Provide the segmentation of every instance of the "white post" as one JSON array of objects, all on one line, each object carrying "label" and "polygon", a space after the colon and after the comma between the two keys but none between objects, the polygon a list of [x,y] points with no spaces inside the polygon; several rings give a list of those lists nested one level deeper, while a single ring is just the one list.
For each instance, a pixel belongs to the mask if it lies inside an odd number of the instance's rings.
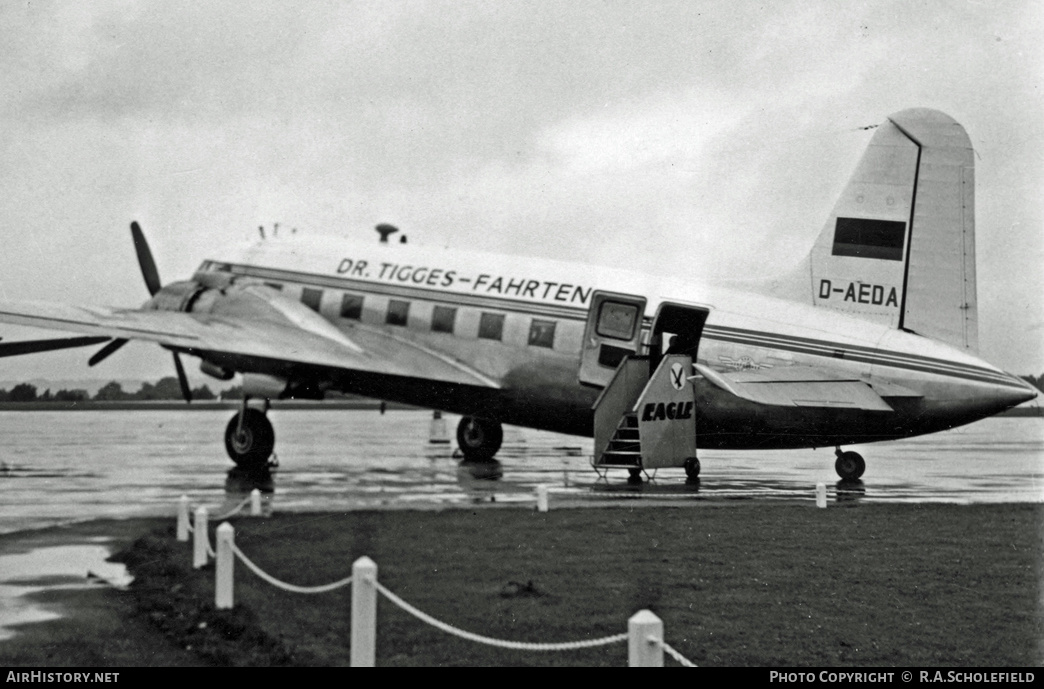
[{"label": "white post", "polygon": [[824,483],[817,483],[816,488],[816,504],[818,508],[827,508],[827,502],[826,487]]},{"label": "white post", "polygon": [[450,440],[448,435],[446,421],[442,417],[440,411],[435,410],[430,424],[429,443],[434,444],[448,444]]},{"label": "white post", "polygon": [[537,511],[543,513],[548,512],[549,508],[548,495],[548,486],[545,484],[541,484],[537,486],[536,494],[537,492]]},{"label": "white post", "polygon": [[193,568],[198,569],[204,567],[208,561],[207,547],[208,535],[208,513],[205,507],[201,506],[196,509],[194,516],[193,535]]},{"label": "white post", "polygon": [[251,491],[250,497],[251,501],[250,516],[262,516],[261,501],[261,495],[259,489],[256,488]]},{"label": "white post", "polygon": [[664,637],[662,620],[649,610],[645,609],[634,614],[628,621],[628,628],[629,636],[628,645],[629,667],[664,667],[662,641]]},{"label": "white post", "polygon": [[216,530],[216,558],[215,581],[215,606],[218,610],[231,609],[234,605],[233,585],[234,559],[233,547],[234,541],[234,528],[228,522],[224,522]]},{"label": "white post", "polygon": [[176,539],[180,542],[187,542],[189,539],[189,501],[187,496],[183,495],[178,501],[177,518]]},{"label": "white post", "polygon": [[351,627],[350,663],[351,667],[374,667],[375,663],[376,613],[377,593],[376,586],[378,565],[368,557],[364,556],[353,562],[352,577]]}]

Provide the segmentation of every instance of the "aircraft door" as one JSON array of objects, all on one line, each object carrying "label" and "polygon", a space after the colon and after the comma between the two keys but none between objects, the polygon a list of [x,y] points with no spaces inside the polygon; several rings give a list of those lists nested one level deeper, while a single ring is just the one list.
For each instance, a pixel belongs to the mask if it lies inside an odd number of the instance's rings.
[{"label": "aircraft door", "polygon": [[639,296],[599,291],[593,291],[582,347],[581,362],[578,377],[581,384],[596,387],[605,387],[611,380],[618,366],[625,356],[639,352],[646,299]]},{"label": "aircraft door", "polygon": [[658,308],[654,319],[650,337],[650,353],[652,367],[658,366],[661,358],[667,354],[684,354],[690,356],[694,364],[697,359],[697,353],[703,329],[710,310],[706,307],[676,303],[664,302]]}]

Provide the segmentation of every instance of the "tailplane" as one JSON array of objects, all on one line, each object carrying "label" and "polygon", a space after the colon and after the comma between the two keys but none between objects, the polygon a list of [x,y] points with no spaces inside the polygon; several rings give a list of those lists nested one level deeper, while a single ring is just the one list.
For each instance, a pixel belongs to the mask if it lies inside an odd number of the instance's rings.
[{"label": "tailplane", "polygon": [[973,353],[978,349],[974,227],[974,152],[963,126],[939,111],[912,108],[893,115],[880,125],[819,236],[803,269],[811,280],[812,302],[819,307],[837,310],[929,337]]}]

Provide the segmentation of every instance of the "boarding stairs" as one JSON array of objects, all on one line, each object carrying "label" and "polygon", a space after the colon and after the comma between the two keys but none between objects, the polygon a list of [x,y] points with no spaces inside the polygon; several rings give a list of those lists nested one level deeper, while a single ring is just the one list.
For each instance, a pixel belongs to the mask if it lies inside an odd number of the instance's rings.
[{"label": "boarding stairs", "polygon": [[619,365],[614,375],[594,404],[594,454],[592,464],[596,469],[621,468],[636,470],[684,466],[686,459],[696,456],[695,411],[695,397],[692,382],[692,361],[690,356],[669,354],[662,358],[651,374],[652,360],[647,356],[628,356]]}]

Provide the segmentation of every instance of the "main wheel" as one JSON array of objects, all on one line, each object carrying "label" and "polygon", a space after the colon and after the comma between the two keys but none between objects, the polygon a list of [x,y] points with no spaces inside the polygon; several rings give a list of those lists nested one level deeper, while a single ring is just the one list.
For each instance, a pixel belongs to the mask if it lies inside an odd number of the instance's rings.
[{"label": "main wheel", "polygon": [[228,455],[237,466],[246,470],[264,467],[274,448],[274,430],[266,415],[257,409],[249,408],[243,410],[242,431],[239,430],[240,421],[239,414],[234,415],[225,429],[225,444]]},{"label": "main wheel", "polygon": [[457,429],[457,439],[458,445],[466,461],[487,461],[493,458],[500,448],[503,438],[503,430],[501,424],[497,422],[473,417],[462,417]]},{"label": "main wheel", "polygon": [[852,451],[847,451],[839,454],[835,462],[835,470],[840,477],[844,480],[857,480],[862,476],[865,470],[865,462],[861,455]]},{"label": "main wheel", "polygon": [[697,457],[689,457],[684,461],[684,466],[687,478],[691,480],[696,480],[699,476],[701,466]]}]

